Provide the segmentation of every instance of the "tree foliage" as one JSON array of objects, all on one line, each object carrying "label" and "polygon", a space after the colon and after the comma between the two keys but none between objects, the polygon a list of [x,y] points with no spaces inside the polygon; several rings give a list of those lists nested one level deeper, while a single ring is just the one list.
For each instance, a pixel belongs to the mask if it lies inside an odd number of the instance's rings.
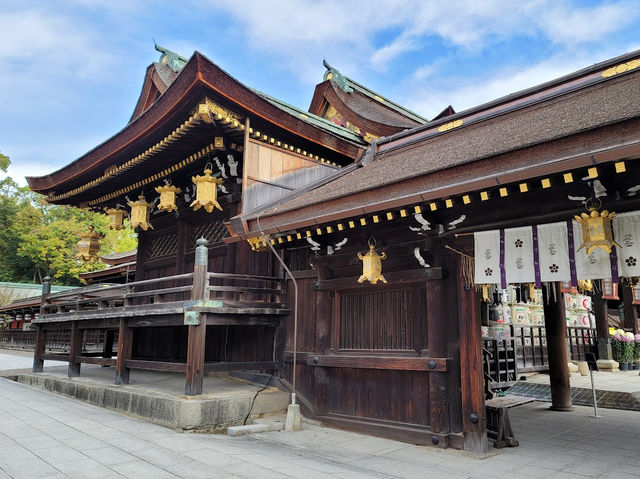
[{"label": "tree foliage", "polygon": [[[41,282],[45,276],[51,276],[56,284],[75,285],[82,284],[78,277],[80,273],[105,268],[104,264],[97,262],[86,263],[75,258],[77,251],[78,233],[86,231],[89,225],[93,225],[97,231],[105,234],[100,254],[128,251],[136,247],[137,241],[135,233],[129,228],[119,231],[108,230],[108,220],[105,215],[71,207],[45,204],[40,197],[25,187],[18,186],[11,178],[0,180],[0,260],[0,281],[29,282]],[[0,159],[0,169],[5,157],[8,167],[9,159],[3,155]]]}]

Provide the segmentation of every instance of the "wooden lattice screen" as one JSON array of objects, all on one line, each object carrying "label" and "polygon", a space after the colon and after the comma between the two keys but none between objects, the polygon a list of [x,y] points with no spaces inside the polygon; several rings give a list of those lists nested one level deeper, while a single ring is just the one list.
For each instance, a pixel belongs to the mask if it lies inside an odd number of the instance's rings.
[{"label": "wooden lattice screen", "polygon": [[155,235],[150,238],[148,252],[148,258],[154,258],[176,254],[177,249],[178,237],[176,232],[173,231],[158,235]]},{"label": "wooden lattice screen", "polygon": [[228,230],[224,225],[223,219],[219,219],[215,221],[194,226],[191,244],[193,250],[196,240],[202,237],[208,240],[210,246],[220,243],[223,239],[229,236]]},{"label": "wooden lattice screen", "polygon": [[340,295],[340,329],[339,349],[410,350],[414,348],[414,335],[418,333],[417,328],[417,321],[420,317],[421,305],[425,303],[423,291],[415,289],[398,290],[375,292],[358,292]]}]

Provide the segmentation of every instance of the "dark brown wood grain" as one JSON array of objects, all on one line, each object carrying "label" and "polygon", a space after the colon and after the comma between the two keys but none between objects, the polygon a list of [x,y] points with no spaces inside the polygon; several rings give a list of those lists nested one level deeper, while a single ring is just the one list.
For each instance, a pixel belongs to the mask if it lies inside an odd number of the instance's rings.
[{"label": "dark brown wood grain", "polygon": [[116,365],[116,369],[115,384],[129,384],[130,370],[126,363],[131,358],[133,343],[133,331],[128,325],[126,319],[121,319],[119,327],[118,346],[118,351]]},{"label": "dark brown wood grain", "polygon": [[71,330],[68,372],[68,377],[75,377],[80,376],[81,363],[76,361],[76,356],[79,356],[82,350],[83,336],[83,331],[78,328],[76,322],[73,322],[71,326]]},{"label": "dark brown wood grain", "polygon": [[548,295],[546,287],[543,291],[545,323],[549,361],[549,370],[552,404],[551,408],[560,411],[567,411],[572,410],[570,379],[568,367],[568,356],[566,343],[567,337],[567,330],[563,295]]},{"label": "dark brown wood grain", "polygon": [[34,346],[34,357],[32,371],[35,372],[42,372],[44,363],[43,356],[45,352],[47,334],[47,330],[41,327],[37,327],[36,334]]}]

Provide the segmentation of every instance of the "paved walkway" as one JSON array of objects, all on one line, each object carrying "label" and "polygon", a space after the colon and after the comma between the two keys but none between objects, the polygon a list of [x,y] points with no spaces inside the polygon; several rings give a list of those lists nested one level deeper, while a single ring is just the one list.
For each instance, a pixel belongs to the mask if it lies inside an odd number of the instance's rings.
[{"label": "paved walkway", "polygon": [[[395,479],[427,477],[461,479],[547,478],[552,479],[597,477],[605,479],[640,477],[640,412],[602,409],[600,419],[591,418],[592,408],[578,407],[571,413],[550,412],[547,404],[535,403],[512,409],[509,416],[521,447],[495,450],[483,455],[472,455],[459,451],[424,447],[307,424],[303,431],[294,433],[275,432],[239,437],[222,435],[184,434],[71,399],[21,385],[5,379],[0,379],[0,478],[151,478],[244,478],[248,479],[293,478]],[[0,354],[0,370],[10,363]]]}]

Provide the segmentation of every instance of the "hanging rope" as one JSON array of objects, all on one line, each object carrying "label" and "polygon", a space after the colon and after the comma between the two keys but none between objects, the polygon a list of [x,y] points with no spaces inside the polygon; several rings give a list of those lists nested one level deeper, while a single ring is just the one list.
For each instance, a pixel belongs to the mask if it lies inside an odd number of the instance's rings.
[{"label": "hanging rope", "polygon": [[446,244],[444,248],[448,249],[461,256],[462,270],[465,283],[474,286],[474,257],[458,250]]}]

